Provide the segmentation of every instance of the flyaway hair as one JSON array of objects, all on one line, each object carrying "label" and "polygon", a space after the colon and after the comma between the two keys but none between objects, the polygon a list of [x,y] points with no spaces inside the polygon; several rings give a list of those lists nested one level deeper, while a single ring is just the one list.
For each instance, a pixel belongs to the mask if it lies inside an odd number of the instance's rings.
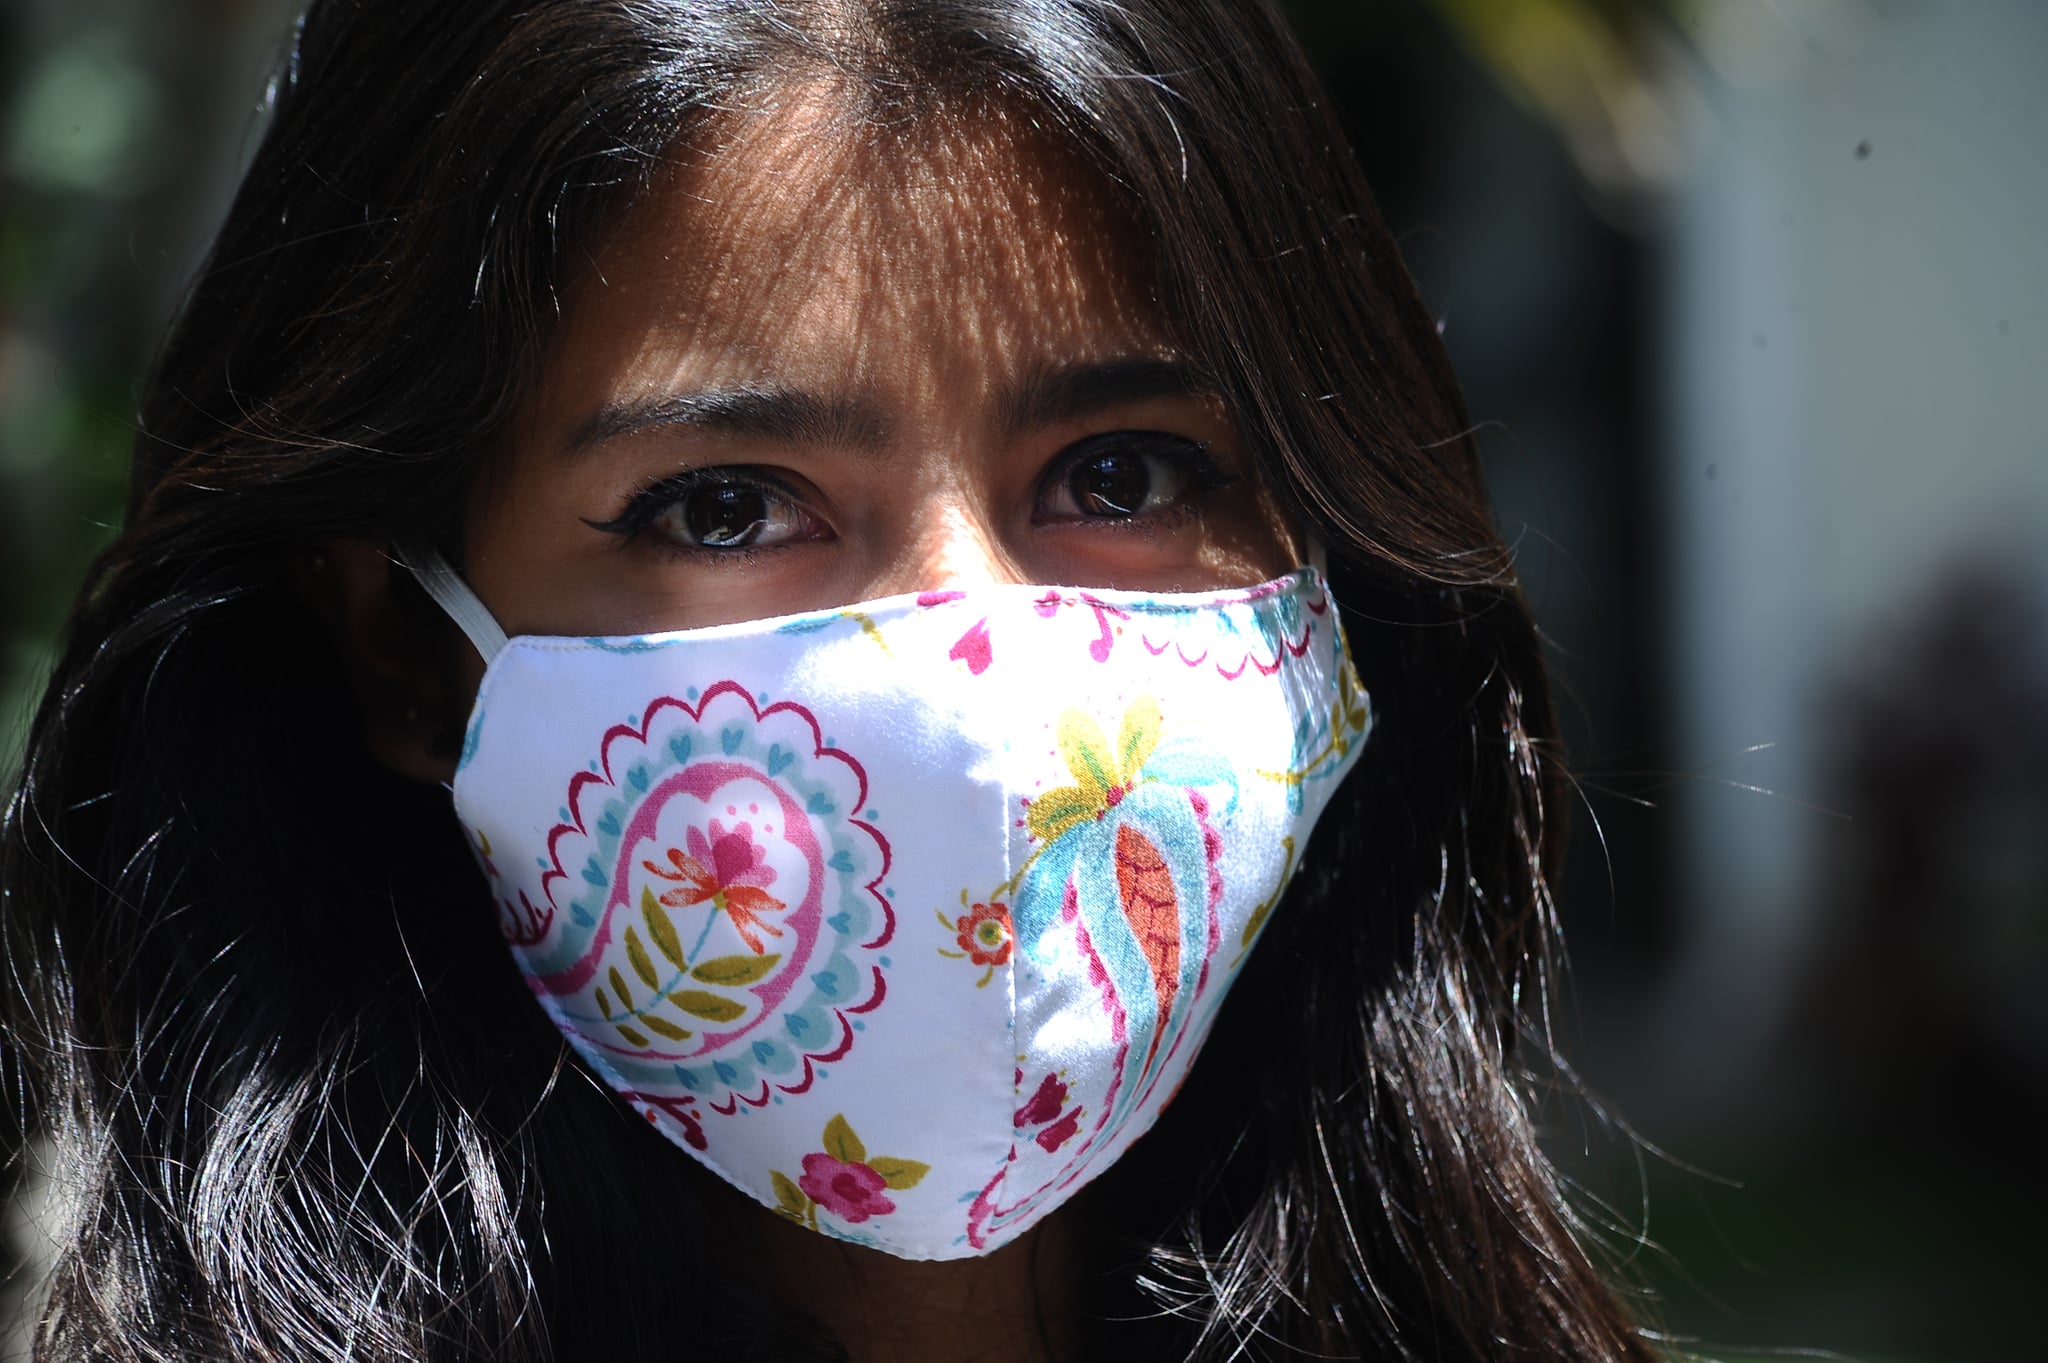
[{"label": "flyaway hair", "polygon": [[434,547],[461,565],[460,510],[534,375],[576,261],[677,150],[780,88],[826,89],[874,135],[955,109],[998,106],[1072,148],[1113,186],[1147,250],[1177,339],[1214,379],[1263,479],[1323,545],[1378,726],[1183,1091],[1152,1134],[1083,1200],[1104,1351],[1126,1358],[1650,1359],[1653,1352],[1598,1268],[1537,1141],[1516,1048],[1546,1037],[1562,775],[1537,639],[1488,508],[1463,406],[1441,345],[1335,122],[1274,4],[1254,0],[521,0],[316,0],[299,27],[261,146],[143,396],[125,528],[90,571],[31,735],[0,843],[6,1041],[74,1199],[37,1353],[47,1359],[830,1359],[840,1345],[734,1281],[671,1148],[569,1060],[514,969],[444,791],[402,780],[368,757],[332,642],[298,585],[311,549],[338,540]]}]

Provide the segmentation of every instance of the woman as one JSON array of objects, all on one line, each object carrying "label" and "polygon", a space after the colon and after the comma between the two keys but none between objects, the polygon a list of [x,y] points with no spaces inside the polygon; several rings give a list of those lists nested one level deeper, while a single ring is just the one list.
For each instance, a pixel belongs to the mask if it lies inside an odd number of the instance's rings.
[{"label": "woman", "polygon": [[[149,387],[125,531],[94,569],[33,733],[5,833],[10,1037],[79,1195],[42,1334],[48,1357],[805,1358],[1649,1355],[1586,1254],[1529,1124],[1512,1057],[1525,1003],[1545,998],[1557,780],[1541,666],[1436,336],[1281,20],[1253,4],[357,4],[315,4],[279,88],[274,121]],[[996,998],[1007,1150],[988,1182],[945,1182],[958,1224],[910,1207],[957,1146],[940,1079],[976,1048],[948,1028]],[[1212,694],[1198,731],[1159,717],[1207,657],[1180,629],[1268,634],[1220,674],[1281,678],[1239,723]],[[672,647],[761,649],[789,686],[615,687]],[[1036,619],[1121,680],[1014,732],[962,699],[985,670],[1025,705],[1076,684]],[[911,843],[972,862],[966,811],[991,790],[1013,828],[951,904],[911,889]],[[1323,758],[1205,765],[1196,748],[1283,712],[1299,726],[1329,712]],[[889,767],[932,785],[914,818],[863,807]],[[1283,575],[1324,555],[1373,723],[1345,665],[1315,574]],[[1066,760],[1071,786],[979,769],[1009,749]],[[1063,988],[1102,1005],[1024,1035],[1024,1011]],[[672,786],[704,807],[686,829],[632,823]],[[764,794],[743,809],[701,775],[745,760]],[[836,905],[845,952],[795,980],[782,958],[817,950]],[[1243,855],[1286,899],[1222,890]],[[559,738],[573,778],[522,794]],[[924,1028],[928,1066],[888,1048]]]}]

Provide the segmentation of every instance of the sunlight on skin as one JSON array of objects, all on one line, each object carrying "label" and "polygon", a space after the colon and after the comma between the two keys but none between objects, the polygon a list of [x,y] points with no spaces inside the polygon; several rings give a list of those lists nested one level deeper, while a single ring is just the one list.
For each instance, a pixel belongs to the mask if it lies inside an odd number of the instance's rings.
[{"label": "sunlight on skin", "polygon": [[[683,159],[606,240],[569,293],[565,320],[546,357],[540,389],[513,424],[510,448],[480,482],[467,524],[466,576],[510,633],[610,634],[693,627],[838,605],[894,593],[997,580],[1163,590],[1258,583],[1299,561],[1291,538],[1250,474],[1239,438],[1213,396],[1130,393],[1106,406],[1017,429],[1008,395],[1034,377],[1078,364],[1179,359],[1111,189],[1097,176],[1027,139],[1003,116],[929,117],[900,129],[855,124],[801,100],[763,113],[731,115],[721,145]],[[795,492],[817,536],[747,552],[680,552],[655,531],[629,539],[587,525],[617,518],[640,490],[683,469],[720,466],[764,469]],[[1039,513],[1046,471],[1079,439],[1119,430],[1159,431],[1200,445],[1233,487],[1195,490],[1173,513],[1123,520],[1049,520]],[[576,445],[600,411],[706,391],[798,391],[859,412],[853,440],[822,441],[673,424]]]},{"label": "sunlight on skin", "polygon": [[[838,605],[903,592],[1001,581],[1161,590],[1257,584],[1299,563],[1299,547],[1249,465],[1240,439],[1214,395],[1156,381],[1181,361],[1120,204],[1104,180],[1002,113],[936,114],[894,125],[842,115],[816,89],[722,118],[717,144],[679,157],[660,184],[607,233],[571,290],[537,390],[512,424],[509,444],[480,480],[468,511],[463,572],[509,634],[622,634],[708,625]],[[827,1326],[860,1363],[966,1357],[1008,1363],[1074,1356],[1082,1262],[1069,1209],[987,1258],[939,1263],[900,1260],[791,1226],[704,1173],[705,1214],[725,1229],[732,1271]],[[719,550],[677,542],[685,517],[604,529],[640,501],[679,508],[674,479],[692,469],[737,469],[767,476],[790,505],[779,545]],[[1138,516],[1082,516],[1062,497],[1077,442],[1115,432],[1155,432],[1162,507]],[[1152,374],[1148,384],[1046,385],[1047,377],[1104,364]],[[805,395],[742,421],[701,419],[707,392],[718,410]],[[1193,451],[1206,476],[1181,479],[1173,462]],[[461,695],[472,695],[482,665],[468,652]]]}]

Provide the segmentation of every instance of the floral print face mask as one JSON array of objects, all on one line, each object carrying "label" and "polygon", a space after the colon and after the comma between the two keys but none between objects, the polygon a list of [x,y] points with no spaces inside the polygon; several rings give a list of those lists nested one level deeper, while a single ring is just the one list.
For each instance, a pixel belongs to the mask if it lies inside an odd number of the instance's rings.
[{"label": "floral print face mask", "polygon": [[1173,595],[1018,586],[926,593],[778,619],[639,637],[506,639],[464,584],[437,559],[413,569],[488,660],[452,788],[510,945],[536,997],[586,1062],[659,1132],[764,1206],[823,1234],[917,1260],[978,1256],[1013,1239],[1099,1174],[1149,1128],[1184,1079],[1229,986],[1300,859],[1314,821],[1357,756],[1371,722],[1322,576],[1310,567],[1256,588]]}]

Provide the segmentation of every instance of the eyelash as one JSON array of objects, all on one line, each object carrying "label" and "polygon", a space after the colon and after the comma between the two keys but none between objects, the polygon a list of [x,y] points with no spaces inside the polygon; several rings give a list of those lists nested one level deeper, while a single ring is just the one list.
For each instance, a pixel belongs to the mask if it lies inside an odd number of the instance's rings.
[{"label": "eyelash", "polygon": [[[1199,500],[1236,484],[1241,478],[1219,466],[1205,442],[1160,431],[1121,430],[1084,438],[1065,448],[1040,477],[1034,500],[1035,521],[1049,499],[1085,460],[1122,452],[1166,460],[1189,485],[1170,507],[1120,517],[1062,516],[1051,524],[1087,524],[1095,530],[1155,532],[1178,525],[1199,512]],[[584,520],[591,528],[631,542],[643,536],[663,514],[699,490],[745,488],[809,514],[802,497],[782,481],[743,465],[692,468],[649,482],[632,495],[618,516],[605,520]],[[685,543],[663,536],[663,547],[676,554],[743,562],[802,541],[762,546],[716,546]]]},{"label": "eyelash", "polygon": [[1206,442],[1166,432],[1139,429],[1108,432],[1080,440],[1063,450],[1040,478],[1035,505],[1042,509],[1049,497],[1086,460],[1119,453],[1155,456],[1171,464],[1189,486],[1170,508],[1118,518],[1063,518],[1062,523],[1086,523],[1098,530],[1136,530],[1155,531],[1176,525],[1199,512],[1198,504],[1205,496],[1235,485],[1241,478],[1218,464]]},{"label": "eyelash", "polygon": [[[591,528],[630,541],[640,538],[665,511],[679,504],[693,492],[709,488],[746,488],[801,509],[804,500],[782,482],[745,466],[714,466],[689,469],[649,482],[632,495],[618,516],[604,521],[584,519]],[[783,545],[722,547],[682,543],[664,537],[664,546],[675,553],[746,561]]]}]

